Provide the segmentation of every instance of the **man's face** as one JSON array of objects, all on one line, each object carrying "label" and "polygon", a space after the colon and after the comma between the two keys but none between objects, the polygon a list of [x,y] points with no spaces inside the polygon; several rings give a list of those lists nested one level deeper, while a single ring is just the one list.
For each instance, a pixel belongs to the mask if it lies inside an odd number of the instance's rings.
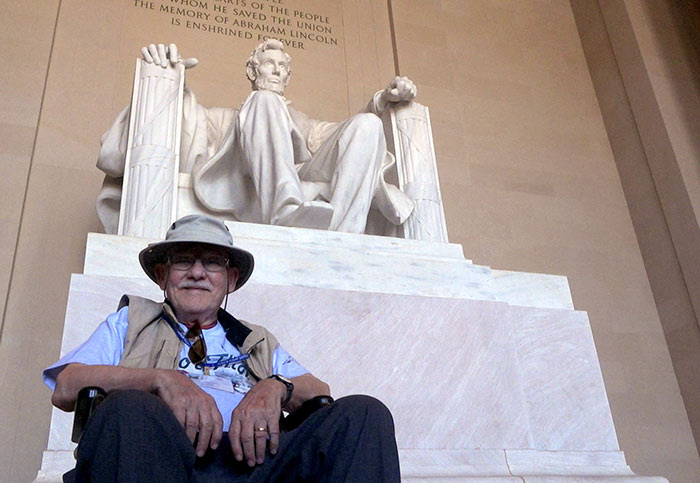
[{"label": "man's face", "polygon": [[218,247],[198,244],[191,245],[177,245],[168,251],[168,264],[157,265],[156,272],[160,288],[165,290],[167,298],[171,303],[179,320],[184,323],[197,321],[202,324],[212,322],[212,316],[216,321],[216,314],[226,294],[234,289],[238,274],[238,269],[229,267],[225,262],[226,258],[226,252]]},{"label": "man's face", "polygon": [[286,55],[281,50],[266,50],[257,55],[258,64],[255,74],[255,86],[256,90],[268,90],[283,96],[290,77],[290,65]]}]

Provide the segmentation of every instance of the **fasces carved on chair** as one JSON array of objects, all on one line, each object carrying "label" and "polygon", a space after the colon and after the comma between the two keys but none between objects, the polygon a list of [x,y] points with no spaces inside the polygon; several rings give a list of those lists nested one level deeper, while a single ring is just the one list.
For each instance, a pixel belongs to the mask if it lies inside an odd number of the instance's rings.
[{"label": "fasces carved on chair", "polygon": [[124,194],[121,205],[119,221],[119,232],[133,236],[149,236],[151,232],[164,233],[177,215],[177,192],[171,188],[177,184],[179,167],[179,143],[183,93],[184,67],[180,64],[167,69],[144,62],[137,62],[135,75],[136,81],[131,105],[129,127],[129,148],[126,153],[124,176]]},{"label": "fasces carved on chair", "polygon": [[253,90],[240,109],[204,107],[198,103],[195,94],[184,86],[184,67],[196,65],[196,59],[180,59],[176,46],[148,46],[138,62],[132,105],[121,112],[103,139],[98,165],[107,175],[98,200],[98,212],[107,232],[160,239],[171,220],[190,213],[203,213],[240,221],[442,241],[447,241],[427,108],[411,102],[416,93],[415,85],[407,78],[397,76],[384,91],[377,92],[363,111],[340,123],[317,121],[294,109],[283,95],[291,74],[290,58],[273,38],[258,45],[245,64]]},{"label": "fasces carved on chair", "polygon": [[397,184],[411,199],[415,205],[412,214],[399,228],[399,236],[410,239],[444,242],[448,242],[446,226],[441,196],[428,107],[415,102],[411,102],[390,107],[384,116],[387,142],[389,151],[394,153],[396,160]]}]

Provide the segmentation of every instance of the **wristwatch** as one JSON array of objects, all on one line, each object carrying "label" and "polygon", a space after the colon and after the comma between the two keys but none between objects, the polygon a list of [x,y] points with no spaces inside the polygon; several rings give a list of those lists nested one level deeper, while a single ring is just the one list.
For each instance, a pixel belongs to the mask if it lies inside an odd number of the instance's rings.
[{"label": "wristwatch", "polygon": [[269,377],[269,379],[275,379],[285,385],[287,390],[286,395],[282,402],[280,403],[283,408],[290,400],[294,389],[294,385],[291,380],[285,377],[278,374],[274,374]]}]

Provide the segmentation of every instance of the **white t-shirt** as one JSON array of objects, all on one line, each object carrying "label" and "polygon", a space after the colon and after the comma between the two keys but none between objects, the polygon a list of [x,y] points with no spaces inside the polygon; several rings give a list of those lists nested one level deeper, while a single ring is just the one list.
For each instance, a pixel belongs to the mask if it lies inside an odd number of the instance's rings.
[{"label": "white t-shirt", "polygon": [[[189,346],[183,341],[177,369],[187,375],[215,400],[224,422],[224,431],[228,431],[232,411],[240,402],[251,386],[247,379],[248,371],[245,357],[226,339],[223,327],[218,322],[215,326],[202,330],[207,349],[207,359],[202,364],[193,365],[188,356]],[[57,376],[65,366],[71,363],[80,363],[88,365],[110,365],[117,366],[121,360],[128,323],[128,305],[110,315],[99,325],[87,341],[44,370],[43,377],[45,384],[54,391]],[[273,353],[272,364],[272,373],[292,378],[309,372],[279,345]],[[187,328],[180,323],[181,335],[187,333]]]}]

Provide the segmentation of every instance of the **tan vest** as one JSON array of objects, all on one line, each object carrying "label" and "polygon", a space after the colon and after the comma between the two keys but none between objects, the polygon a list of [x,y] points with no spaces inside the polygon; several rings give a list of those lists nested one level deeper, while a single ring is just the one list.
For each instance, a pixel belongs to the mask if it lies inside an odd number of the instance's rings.
[{"label": "tan vest", "polygon": [[[176,332],[178,326],[172,325],[178,321],[168,303],[160,303],[134,295],[123,295],[119,304],[119,310],[128,304],[128,325],[122,357],[119,364],[121,367],[176,369],[182,343]],[[226,333],[226,337],[242,354],[249,353],[247,361],[251,382],[256,382],[272,375],[272,358],[274,351],[279,344],[275,337],[265,328],[236,319],[221,309],[218,318]]]}]

